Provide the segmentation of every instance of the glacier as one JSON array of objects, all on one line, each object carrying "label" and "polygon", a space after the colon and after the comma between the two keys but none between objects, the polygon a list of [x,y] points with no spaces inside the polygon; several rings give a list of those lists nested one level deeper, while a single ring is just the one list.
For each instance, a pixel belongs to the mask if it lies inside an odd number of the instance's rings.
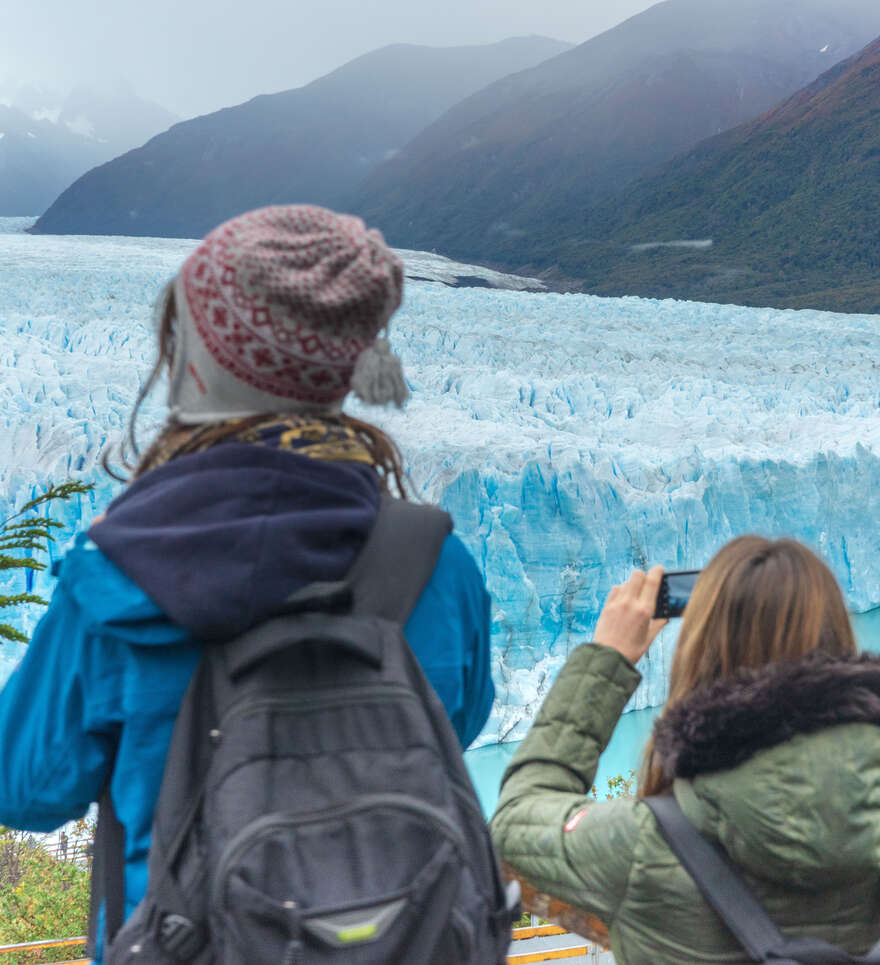
[{"label": "glacier", "polygon": [[[481,741],[487,743],[520,738],[568,651],[590,637],[601,603],[634,566],[701,567],[727,539],[744,532],[794,536],[815,547],[832,566],[854,612],[880,607],[880,317],[518,291],[522,281],[493,278],[489,270],[453,265],[432,254],[405,252],[409,279],[403,307],[392,320],[391,339],[402,358],[413,397],[404,412],[350,408],[391,432],[406,456],[412,490],[421,498],[442,503],[485,574],[493,600],[493,667],[499,697]],[[151,302],[195,242],[165,239],[29,236],[26,219],[0,219],[0,521],[49,482],[75,478],[96,483],[95,492],[52,510],[72,531],[90,521],[120,489],[99,469],[100,452],[123,433],[133,401],[154,356]],[[664,700],[675,627],[666,630],[642,663],[643,680],[628,709],[654,707]],[[139,435],[145,440],[163,415],[161,386],[144,408]],[[0,657],[1,678],[21,653],[8,645]],[[457,280],[475,277],[498,288],[450,288]],[[12,574],[0,590],[21,589],[22,574]],[[32,607],[19,624],[31,630],[40,612]],[[34,588],[51,593],[51,579],[40,573]]]}]

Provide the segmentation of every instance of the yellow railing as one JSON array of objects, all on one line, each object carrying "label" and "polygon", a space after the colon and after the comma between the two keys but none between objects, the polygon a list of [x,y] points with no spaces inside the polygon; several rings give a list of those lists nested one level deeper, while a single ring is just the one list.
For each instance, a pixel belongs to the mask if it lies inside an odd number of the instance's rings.
[{"label": "yellow railing", "polygon": [[[4,945],[0,946],[0,963],[4,954],[25,951],[37,951],[58,948],[67,948],[84,945],[86,941],[85,935],[79,937]],[[67,960],[63,962],[54,963],[54,965],[88,965],[91,959],[83,958],[74,960]]]},{"label": "yellow railing", "polygon": [[[569,959],[584,956],[587,952],[587,947],[583,942],[560,949],[513,954],[508,957],[508,965],[529,965],[536,963]],[[85,943],[85,936],[74,938],[51,940],[0,946],[0,955],[7,953],[79,946]],[[561,927],[551,925],[515,929],[512,936],[514,941],[568,934]],[[87,965],[89,958],[65,961],[55,965]]]},{"label": "yellow railing", "polygon": [[545,925],[514,929],[512,935],[513,941],[530,939],[550,936],[569,935],[577,943],[561,948],[511,954],[507,959],[508,965],[530,965],[534,963],[568,960],[585,956],[589,950],[589,946],[576,936],[555,925]]},{"label": "yellow railing", "polygon": [[558,949],[512,955],[508,957],[508,965],[531,965],[531,963],[537,963],[584,957],[588,951],[588,946],[584,944]]},{"label": "yellow railing", "polygon": [[563,928],[555,925],[539,925],[537,926],[529,926],[513,929],[512,936],[513,940],[519,940],[567,934]]}]

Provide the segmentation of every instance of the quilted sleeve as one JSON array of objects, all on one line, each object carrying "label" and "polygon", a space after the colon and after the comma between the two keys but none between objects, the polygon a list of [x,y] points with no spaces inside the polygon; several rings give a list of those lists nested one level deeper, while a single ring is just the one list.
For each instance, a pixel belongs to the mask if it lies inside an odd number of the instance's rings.
[{"label": "quilted sleeve", "polygon": [[548,695],[532,727],[505,773],[491,830],[502,858],[539,890],[594,915],[610,927],[625,892],[638,831],[634,813],[635,801],[626,799],[598,802],[589,797],[600,755],[607,744],[625,704],[637,686],[641,675],[617,652],[598,644],[579,647],[569,658]]}]

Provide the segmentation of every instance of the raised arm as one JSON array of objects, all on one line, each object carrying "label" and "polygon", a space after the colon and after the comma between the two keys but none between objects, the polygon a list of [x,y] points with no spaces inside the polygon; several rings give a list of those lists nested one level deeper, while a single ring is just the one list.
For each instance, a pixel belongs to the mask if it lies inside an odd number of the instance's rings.
[{"label": "raised arm", "polygon": [[493,834],[503,860],[539,891],[567,903],[610,926],[626,890],[638,831],[633,800],[597,802],[588,796],[596,775],[597,765],[625,705],[641,679],[633,664],[642,656],[663,624],[652,619],[662,569],[656,568],[646,575],[637,571],[627,583],[613,589],[597,625],[596,637],[601,643],[582,645],[570,656],[549,693],[533,725],[504,775],[498,807],[492,822]]}]

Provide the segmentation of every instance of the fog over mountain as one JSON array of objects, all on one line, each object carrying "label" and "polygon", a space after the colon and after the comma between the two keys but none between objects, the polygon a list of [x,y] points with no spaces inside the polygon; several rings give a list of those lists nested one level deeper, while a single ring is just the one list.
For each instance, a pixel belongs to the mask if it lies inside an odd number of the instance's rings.
[{"label": "fog over mountain", "polygon": [[607,32],[532,69],[502,79],[457,105],[365,180],[347,204],[383,228],[393,244],[413,248],[434,248],[454,257],[501,263],[509,267],[533,267],[532,250],[537,239],[549,250],[561,234],[578,235],[591,208],[649,170],[705,138],[759,115],[880,34],[880,4],[848,0],[832,5],[823,0],[666,0]]},{"label": "fog over mountain", "polygon": [[79,88],[66,95],[38,86],[17,84],[10,80],[0,86],[0,215],[35,215],[44,210],[61,190],[86,171],[132,148],[172,124],[177,118],[170,112],[139,97],[127,86],[108,91]]},{"label": "fog over mountain", "polygon": [[19,80],[66,89],[83,84],[93,87],[109,78],[126,77],[144,97],[167,106],[184,118],[206,114],[257,96],[301,87],[367,52],[398,43],[437,47],[489,45],[506,37],[540,35],[578,44],[652,4],[653,0],[519,0],[377,0],[250,0],[246,3],[219,3],[214,0],[152,0],[148,3],[126,3],[115,0],[39,0],[38,4],[13,0],[3,5],[3,28],[0,32],[0,82],[7,71]]},{"label": "fog over mountain", "polygon": [[496,79],[554,56],[569,46],[546,38],[525,36],[490,45],[447,48],[395,45],[367,54],[304,87],[279,94],[260,96],[247,103],[179,124],[147,144],[91,172],[65,191],[38,222],[38,232],[199,237],[223,220],[248,209],[272,203],[308,202],[338,207],[357,182],[458,101]]}]

